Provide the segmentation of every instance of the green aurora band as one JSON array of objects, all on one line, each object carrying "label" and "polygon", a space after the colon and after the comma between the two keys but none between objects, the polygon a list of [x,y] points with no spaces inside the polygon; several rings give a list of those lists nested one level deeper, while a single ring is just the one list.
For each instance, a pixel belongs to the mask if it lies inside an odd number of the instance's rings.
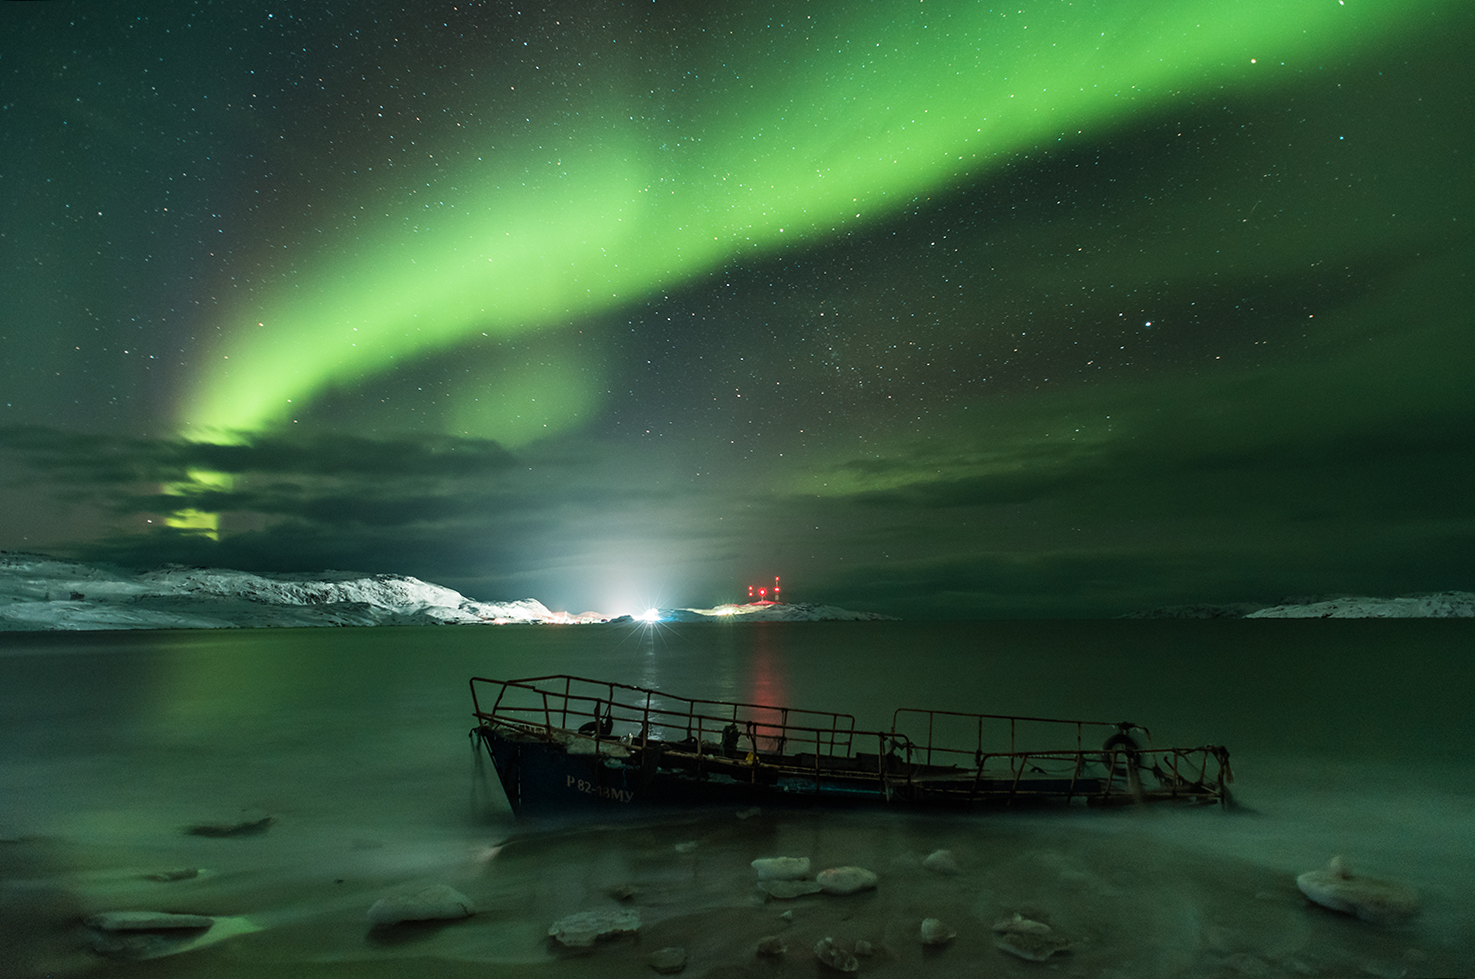
[{"label": "green aurora band", "polygon": [[[1286,84],[1320,62],[1423,30],[1447,0],[1121,0],[1081,4],[1050,2],[1000,10],[973,1],[797,8],[789,24],[732,23],[730,43],[710,35],[691,54],[659,119],[610,76],[577,126],[550,127],[540,141],[490,150],[476,163],[426,171],[425,187],[351,240],[334,242],[259,306],[237,309],[219,325],[223,340],[177,419],[189,438],[231,443],[281,426],[326,391],[351,387],[408,361],[484,336],[500,341],[565,328],[578,317],[628,304],[738,256],[771,251],[883,219],[922,195],[978,175],[1031,147],[1089,138],[1175,99]],[[467,382],[457,394],[466,404],[445,416],[458,433],[517,445],[573,427],[596,410],[606,383],[594,358],[561,353],[558,342],[544,343],[535,379],[515,364]],[[534,396],[540,412],[531,424],[515,418]]]}]

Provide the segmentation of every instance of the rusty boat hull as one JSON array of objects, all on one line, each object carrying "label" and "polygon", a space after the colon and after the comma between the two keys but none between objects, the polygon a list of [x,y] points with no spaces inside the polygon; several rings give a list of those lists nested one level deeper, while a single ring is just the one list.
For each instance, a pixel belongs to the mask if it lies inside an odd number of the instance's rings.
[{"label": "rusty boat hull", "polygon": [[929,809],[979,809],[1042,806],[1111,806],[1160,803],[1229,805],[1232,776],[1226,748],[1215,746],[1161,748],[1152,746],[1145,727],[1124,722],[1081,721],[903,708],[894,712],[889,730],[857,731],[853,715],[769,705],[687,698],[651,689],[567,674],[509,680],[471,679],[475,725],[470,733],[493,764],[509,804],[516,815],[725,806],[890,806]]}]

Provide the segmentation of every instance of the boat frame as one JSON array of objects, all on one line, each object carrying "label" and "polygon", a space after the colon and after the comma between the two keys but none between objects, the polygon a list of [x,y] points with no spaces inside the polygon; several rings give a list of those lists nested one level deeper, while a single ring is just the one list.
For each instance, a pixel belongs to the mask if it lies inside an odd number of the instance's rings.
[{"label": "boat frame", "polygon": [[507,680],[473,677],[470,682],[476,725],[470,736],[487,749],[514,814],[561,812],[584,807],[754,805],[895,805],[925,808],[1019,807],[1040,804],[1103,806],[1165,802],[1231,805],[1228,750],[1221,746],[1152,748],[1148,729],[1128,722],[1101,722],[907,708],[895,709],[889,730],[858,732],[853,715],[740,702],[688,698],[653,689],[563,674]]}]

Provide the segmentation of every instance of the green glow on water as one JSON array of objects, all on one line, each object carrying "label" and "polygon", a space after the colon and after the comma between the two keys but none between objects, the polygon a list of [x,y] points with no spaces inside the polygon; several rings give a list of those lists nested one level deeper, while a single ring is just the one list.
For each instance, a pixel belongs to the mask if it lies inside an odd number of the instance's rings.
[{"label": "green glow on water", "polygon": [[[228,441],[287,424],[325,390],[355,385],[413,359],[481,336],[505,339],[564,328],[581,316],[621,306],[743,254],[763,253],[836,234],[892,214],[918,197],[979,175],[1024,150],[1098,136],[1121,121],[1180,99],[1287,83],[1332,55],[1371,46],[1441,6],[1441,2],[1216,2],[1050,3],[1021,9],[934,2],[797,13],[778,31],[757,23],[672,70],[674,95],[658,119],[611,85],[594,110],[517,148],[498,147],[468,164],[426,167],[426,189],[295,268],[288,282],[222,320],[220,350],[180,410],[180,425],[195,438]],[[597,409],[606,379],[570,361],[490,386],[457,385],[447,430],[516,444],[577,426]],[[532,396],[544,403],[541,412],[523,412]]]}]

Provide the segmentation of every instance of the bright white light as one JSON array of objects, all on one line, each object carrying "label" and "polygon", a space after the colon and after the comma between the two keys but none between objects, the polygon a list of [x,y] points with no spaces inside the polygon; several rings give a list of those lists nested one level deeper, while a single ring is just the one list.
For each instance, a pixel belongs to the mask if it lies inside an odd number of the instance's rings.
[{"label": "bright white light", "polygon": [[659,609],[654,608],[650,608],[637,617],[643,621],[652,623],[661,621]]}]

